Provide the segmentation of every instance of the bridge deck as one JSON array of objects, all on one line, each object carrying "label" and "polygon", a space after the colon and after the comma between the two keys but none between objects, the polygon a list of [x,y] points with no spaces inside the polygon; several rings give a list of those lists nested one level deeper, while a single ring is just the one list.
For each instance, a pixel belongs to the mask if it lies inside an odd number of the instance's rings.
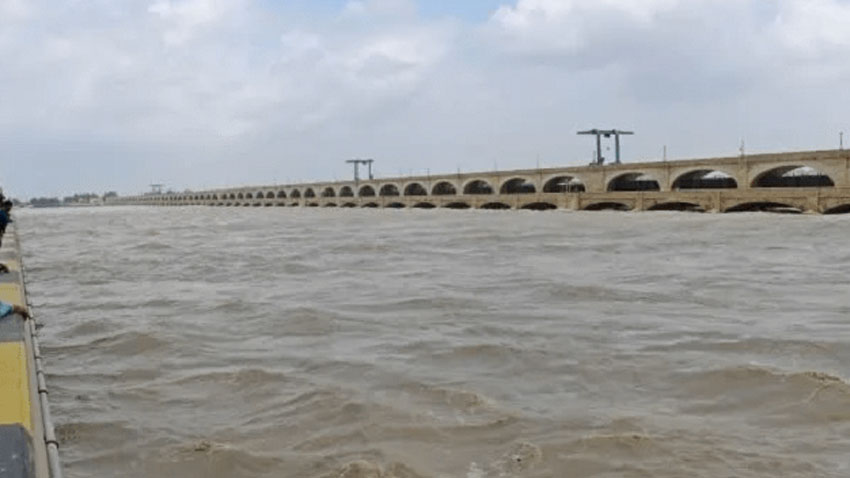
[{"label": "bridge deck", "polygon": [[[110,204],[164,205],[256,206],[439,207],[567,209],[576,210],[612,208],[626,210],[645,210],[673,208],[675,204],[687,209],[722,212],[740,210],[755,204],[789,208],[813,212],[829,212],[850,207],[850,151],[835,150],[706,159],[596,166],[571,167],[386,178],[372,180],[241,187],[205,191],[128,197],[111,200]],[[807,171],[806,175],[786,175],[801,168]]]}]

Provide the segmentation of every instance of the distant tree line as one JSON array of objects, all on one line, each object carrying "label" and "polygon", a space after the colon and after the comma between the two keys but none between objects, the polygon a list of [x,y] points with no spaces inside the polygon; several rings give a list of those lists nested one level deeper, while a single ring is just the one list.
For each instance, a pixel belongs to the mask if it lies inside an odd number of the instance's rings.
[{"label": "distant tree line", "polygon": [[98,203],[109,198],[119,197],[116,191],[110,191],[102,195],[94,193],[79,193],[72,196],[67,196],[61,199],[54,197],[39,197],[31,199],[29,202],[33,207],[58,207],[70,205]]}]

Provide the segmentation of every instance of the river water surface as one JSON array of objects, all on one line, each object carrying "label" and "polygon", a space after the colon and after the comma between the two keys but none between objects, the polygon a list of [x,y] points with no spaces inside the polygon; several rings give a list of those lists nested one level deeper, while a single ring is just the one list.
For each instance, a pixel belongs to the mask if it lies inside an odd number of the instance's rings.
[{"label": "river water surface", "polygon": [[17,212],[32,302],[39,318],[52,404],[67,477],[259,477],[374,478],[453,477],[850,477],[850,218],[753,214],[610,213],[179,208],[89,208]]}]

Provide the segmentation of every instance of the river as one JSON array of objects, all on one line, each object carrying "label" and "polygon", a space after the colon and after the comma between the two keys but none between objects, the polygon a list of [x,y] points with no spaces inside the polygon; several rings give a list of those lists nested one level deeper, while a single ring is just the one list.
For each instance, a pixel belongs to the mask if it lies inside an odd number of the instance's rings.
[{"label": "river", "polygon": [[318,478],[509,477],[850,477],[850,217],[805,215],[629,213],[344,210],[271,208],[103,208],[16,211],[31,297],[39,321],[54,417],[67,477],[314,477]]}]

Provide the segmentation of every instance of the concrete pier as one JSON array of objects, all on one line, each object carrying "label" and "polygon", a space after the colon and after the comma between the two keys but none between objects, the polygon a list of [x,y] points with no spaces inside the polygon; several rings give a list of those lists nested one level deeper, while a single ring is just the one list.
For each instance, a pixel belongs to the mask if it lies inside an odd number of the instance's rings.
[{"label": "concrete pier", "polygon": [[110,199],[109,204],[170,206],[193,205],[244,207],[352,207],[484,209],[651,210],[685,210],[723,212],[768,209],[783,209],[819,213],[850,213],[850,150],[819,151],[748,155],[731,157],[608,165],[403,177],[368,180],[226,188],[188,193],[133,196]]},{"label": "concrete pier", "polygon": [[[61,478],[62,474],[59,462],[57,441],[54,432],[47,400],[47,390],[37,337],[33,320],[26,321],[17,314],[0,318],[0,476],[11,478]],[[20,251],[14,226],[10,225],[3,239],[0,261],[8,267],[10,272],[0,275],[0,300],[15,305],[27,305]]]}]

